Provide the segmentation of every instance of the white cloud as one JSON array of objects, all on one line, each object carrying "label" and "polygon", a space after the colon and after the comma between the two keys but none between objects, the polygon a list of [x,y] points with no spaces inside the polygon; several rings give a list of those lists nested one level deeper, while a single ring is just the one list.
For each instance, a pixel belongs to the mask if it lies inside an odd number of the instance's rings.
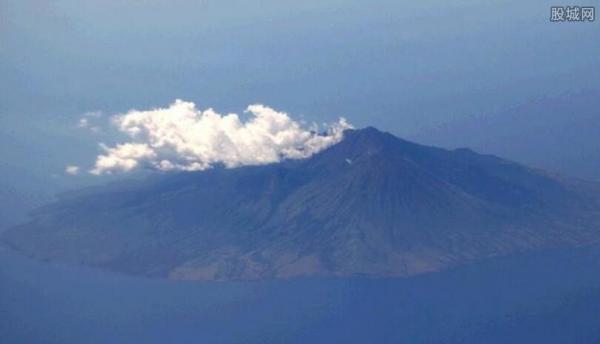
[{"label": "white cloud", "polygon": [[107,146],[103,144],[100,145],[106,153],[105,155],[100,155],[97,157],[95,167],[90,172],[97,175],[104,173],[118,170],[123,171],[128,171],[132,170],[138,166],[140,161],[147,160],[152,160],[156,158],[156,154],[147,144],[141,143],[123,143],[125,144],[120,144],[113,148]]},{"label": "white cloud", "polygon": [[65,168],[65,173],[69,174],[70,175],[76,175],[78,174],[80,169],[79,166],[73,165],[67,165]]},{"label": "white cloud", "polygon": [[78,125],[80,128],[84,128],[89,126],[89,120],[86,118],[81,118],[78,123]]},{"label": "white cloud", "polygon": [[285,159],[294,159],[305,158],[342,140],[343,131],[352,127],[342,118],[336,123],[326,126],[323,133],[306,129],[287,114],[259,104],[248,106],[245,112],[251,116],[245,123],[237,114],[220,115],[211,109],[199,111],[194,103],[177,100],[167,108],[162,108],[145,111],[132,110],[124,114],[114,116],[111,121],[119,130],[129,136],[130,142],[122,143],[112,147],[102,146],[105,153],[97,157],[95,166],[90,172],[97,175],[119,171],[130,171],[141,166],[149,167],[161,170],[203,170],[219,164],[231,167],[272,163]]},{"label": "white cloud", "polygon": [[92,125],[92,122],[94,122],[103,115],[102,112],[98,111],[90,111],[92,112],[87,112],[82,115],[78,122],[78,127],[81,128],[86,128],[90,130],[95,133],[101,132],[100,131],[100,127],[96,125]]}]

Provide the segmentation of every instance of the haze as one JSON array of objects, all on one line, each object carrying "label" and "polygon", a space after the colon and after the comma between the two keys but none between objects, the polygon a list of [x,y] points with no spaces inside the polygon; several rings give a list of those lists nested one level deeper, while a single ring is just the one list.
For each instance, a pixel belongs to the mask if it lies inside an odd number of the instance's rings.
[{"label": "haze", "polygon": [[[294,114],[298,120],[330,123],[343,116],[357,127],[372,125],[409,139],[450,148],[465,146],[555,171],[590,179],[600,179],[598,106],[600,101],[600,34],[597,23],[549,23],[550,1],[527,2],[511,1],[410,2],[384,1],[375,5],[356,1],[267,1],[250,3],[242,1],[169,2],[75,1],[3,1],[0,5],[0,74],[0,126],[3,170],[25,171],[62,189],[99,181],[83,172],[76,177],[64,172],[67,165],[88,165],[99,152],[98,142],[113,144],[120,138],[113,132],[91,132],[76,125],[86,112],[99,112],[109,115],[135,109],[163,108],[177,99],[192,101],[201,109],[212,107],[222,113],[243,111],[249,104],[260,103]],[[30,184],[18,178],[13,183]],[[558,134],[561,145],[553,143]]]}]

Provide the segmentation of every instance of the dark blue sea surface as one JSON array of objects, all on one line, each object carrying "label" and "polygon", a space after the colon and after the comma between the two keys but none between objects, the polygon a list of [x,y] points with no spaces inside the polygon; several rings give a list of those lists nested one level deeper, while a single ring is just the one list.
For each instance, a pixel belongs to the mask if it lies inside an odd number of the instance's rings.
[{"label": "dark blue sea surface", "polygon": [[253,282],[181,282],[133,277],[84,267],[59,265],[31,260],[3,247],[0,251],[0,343],[328,343],[599,343],[600,338],[600,256],[597,250],[589,248],[573,251],[553,251],[496,259],[444,272],[402,279],[320,279],[316,278]]}]

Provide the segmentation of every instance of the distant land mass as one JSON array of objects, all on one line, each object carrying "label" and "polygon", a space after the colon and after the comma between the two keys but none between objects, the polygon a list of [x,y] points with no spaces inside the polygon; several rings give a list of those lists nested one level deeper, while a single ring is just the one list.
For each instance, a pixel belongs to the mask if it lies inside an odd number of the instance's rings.
[{"label": "distant land mass", "polygon": [[95,266],[130,274],[184,280],[249,280],[306,276],[358,276],[377,277],[406,276],[437,271],[491,257],[555,248],[580,247],[600,241],[600,184],[551,174],[493,156],[479,154],[468,149],[447,150],[412,143],[370,127],[346,131],[341,142],[306,159],[285,161],[275,164],[228,169],[219,167],[207,171],[160,174],[141,181],[121,182],[62,195],[58,201],[35,211],[29,222],[2,232],[1,239],[13,248],[37,259]]}]

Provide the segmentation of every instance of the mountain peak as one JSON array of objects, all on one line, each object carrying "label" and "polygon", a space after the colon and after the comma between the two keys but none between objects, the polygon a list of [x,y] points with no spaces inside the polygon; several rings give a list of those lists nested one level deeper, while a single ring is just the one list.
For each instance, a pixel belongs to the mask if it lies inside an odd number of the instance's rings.
[{"label": "mountain peak", "polygon": [[366,135],[371,135],[373,136],[386,134],[373,126],[368,126],[360,129],[350,129],[350,131],[357,133],[355,134]]},{"label": "mountain peak", "polygon": [[342,141],[320,154],[315,155],[313,159],[325,164],[337,161],[341,157],[347,158],[353,160],[363,157],[367,157],[371,158],[376,156],[382,159],[397,158],[409,158],[413,156],[423,155],[432,150],[438,149],[426,146],[401,139],[387,132],[382,131],[370,126],[362,129],[352,129],[344,131],[344,137]]},{"label": "mountain peak", "polygon": [[343,140],[333,148],[340,154],[355,155],[370,151],[371,153],[378,152],[392,145],[394,140],[400,140],[388,133],[379,130],[371,126],[361,129],[351,129],[345,131]]},{"label": "mountain peak", "polygon": [[370,126],[360,129],[350,129],[344,132],[346,139],[354,140],[375,141],[385,140],[386,137],[391,135],[385,132],[383,132],[372,126]]}]

